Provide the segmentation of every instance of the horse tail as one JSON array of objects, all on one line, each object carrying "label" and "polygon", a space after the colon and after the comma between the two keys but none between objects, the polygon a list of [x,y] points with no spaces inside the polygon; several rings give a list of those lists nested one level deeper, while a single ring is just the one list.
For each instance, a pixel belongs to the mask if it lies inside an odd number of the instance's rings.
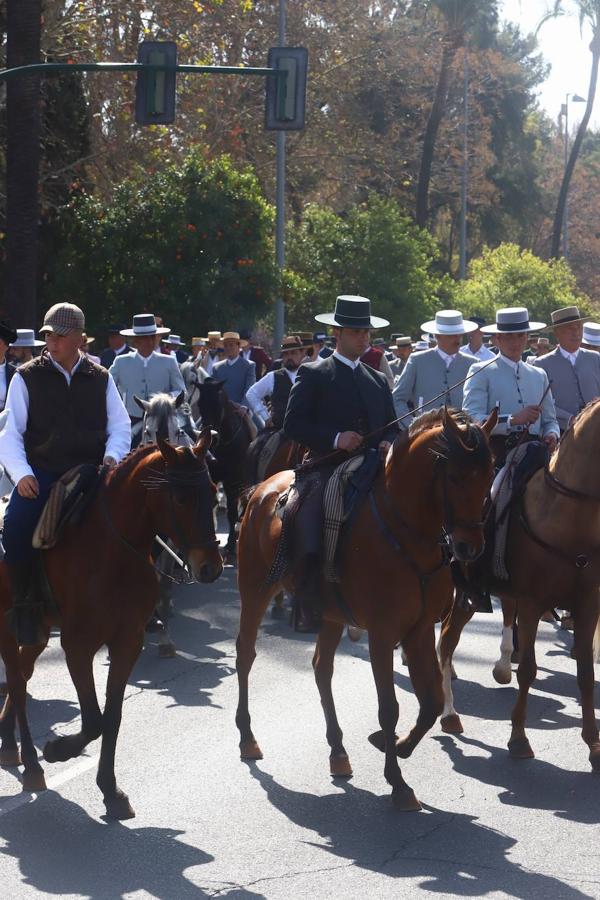
[{"label": "horse tail", "polygon": [[244,490],[241,494],[238,501],[238,519],[241,521],[252,498],[258,486],[259,485],[252,485],[252,486]]}]

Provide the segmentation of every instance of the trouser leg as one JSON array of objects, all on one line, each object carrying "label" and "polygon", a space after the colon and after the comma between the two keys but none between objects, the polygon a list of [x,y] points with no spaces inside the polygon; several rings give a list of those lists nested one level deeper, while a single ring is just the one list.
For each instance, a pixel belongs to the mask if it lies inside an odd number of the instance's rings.
[{"label": "trouser leg", "polygon": [[320,630],[322,615],[321,575],[323,496],[330,472],[317,471],[310,476],[310,482],[305,485],[306,494],[303,498],[297,521],[295,557],[297,561],[299,575],[294,600],[293,622],[295,630],[304,633],[314,633]]}]

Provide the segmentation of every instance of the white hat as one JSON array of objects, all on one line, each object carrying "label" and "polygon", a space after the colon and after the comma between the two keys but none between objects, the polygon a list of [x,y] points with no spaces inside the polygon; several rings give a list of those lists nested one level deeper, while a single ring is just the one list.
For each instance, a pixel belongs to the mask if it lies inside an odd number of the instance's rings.
[{"label": "white hat", "polygon": [[600,323],[587,321],[584,325],[582,343],[593,346],[600,346]]},{"label": "white hat", "polygon": [[482,327],[481,332],[487,334],[520,333],[536,331],[542,330],[546,327],[545,323],[535,322],[530,322],[528,312],[526,308],[519,307],[499,309],[496,313],[496,320],[495,324]]},{"label": "white hat", "polygon": [[154,315],[150,314],[141,314],[133,316],[132,328],[120,331],[120,334],[125,337],[150,336],[169,333],[171,329],[164,327],[157,327]]},{"label": "white hat", "polygon": [[421,340],[412,344],[412,347],[415,352],[425,351],[430,349],[428,341]]},{"label": "white hat", "polygon": [[17,340],[9,345],[12,348],[17,348],[21,347],[26,348],[32,348],[45,346],[45,342],[40,340],[35,339],[33,330],[27,329],[16,329],[17,336]]},{"label": "white hat", "polygon": [[461,312],[454,310],[443,310],[436,313],[435,320],[423,323],[421,327],[424,332],[435,335],[462,335],[477,330],[478,326],[474,323],[468,320],[464,320]]},{"label": "white hat", "polygon": [[169,337],[162,340],[162,343],[166,343],[181,346],[185,346],[184,342],[182,342],[180,335],[174,334],[175,333],[170,333]]}]

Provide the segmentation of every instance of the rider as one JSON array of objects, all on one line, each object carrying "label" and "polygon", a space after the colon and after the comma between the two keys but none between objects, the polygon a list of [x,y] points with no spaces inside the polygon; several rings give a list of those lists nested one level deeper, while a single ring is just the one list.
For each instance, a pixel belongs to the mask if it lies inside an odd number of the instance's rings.
[{"label": "rider", "polygon": [[16,485],[5,513],[3,541],[12,590],[13,606],[9,618],[19,645],[37,645],[45,640],[41,599],[36,594],[34,556],[32,537],[40,515],[55,481],[68,470],[80,464],[114,465],[129,451],[130,441],[129,419],[113,380],[106,370],[87,359],[80,350],[85,323],[83,311],[72,303],[58,303],[47,311],[41,331],[46,335],[46,348],[41,355],[20,367],[11,380],[6,405],[8,416],[6,426],[0,434],[0,459]]},{"label": "rider", "polygon": [[[254,415],[263,421],[265,429],[282,430],[286,409],[290,393],[297,376],[299,368],[306,356],[306,349],[312,345],[304,342],[297,334],[283,339],[281,350],[282,368],[274,371],[270,371],[247,390],[246,399]],[[265,404],[266,398],[270,398],[270,413]]]},{"label": "rider", "polygon": [[362,448],[378,448],[382,454],[386,453],[398,432],[390,389],[384,376],[359,361],[369,345],[371,329],[388,326],[387,320],[371,316],[371,301],[362,297],[342,295],[337,298],[334,313],[316,316],[317,321],[332,326],[338,347],[329,358],[302,366],[291,392],[284,421],[284,432],[287,437],[308,448],[308,460],[322,463],[298,483],[302,498],[297,530],[298,550],[295,557],[301,564],[302,576],[295,595],[295,626],[298,631],[318,631],[320,624],[319,598],[320,560],[322,553],[322,496],[328,479],[336,465],[342,461],[335,450],[352,453]]}]

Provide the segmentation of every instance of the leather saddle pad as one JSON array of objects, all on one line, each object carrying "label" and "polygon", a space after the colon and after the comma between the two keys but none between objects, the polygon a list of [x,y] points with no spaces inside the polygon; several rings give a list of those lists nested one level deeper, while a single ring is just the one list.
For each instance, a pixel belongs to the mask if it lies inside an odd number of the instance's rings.
[{"label": "leather saddle pad", "polygon": [[36,549],[47,550],[53,548],[58,541],[61,531],[67,522],[77,520],[81,515],[91,500],[100,481],[101,477],[97,466],[85,464],[71,469],[59,478],[52,488],[35,530],[32,541],[32,546]]}]

